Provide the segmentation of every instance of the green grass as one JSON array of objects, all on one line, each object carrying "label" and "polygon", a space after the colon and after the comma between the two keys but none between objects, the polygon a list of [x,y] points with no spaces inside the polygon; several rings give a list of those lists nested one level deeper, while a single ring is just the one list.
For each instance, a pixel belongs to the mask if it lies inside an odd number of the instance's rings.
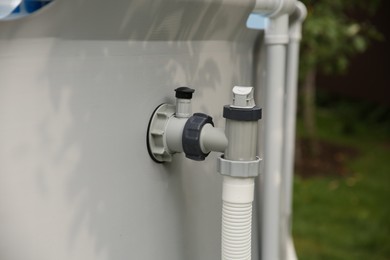
[{"label": "green grass", "polygon": [[[351,146],[357,148],[360,152],[358,157],[346,163],[352,173],[344,177],[334,175],[324,177],[302,178],[296,175],[294,183],[294,201],[293,232],[298,258],[302,260],[329,259],[359,259],[390,260],[390,144],[389,140],[390,128],[386,110],[380,111],[381,116],[373,116],[370,112],[366,118],[362,118],[362,105],[339,103],[319,108],[317,113],[318,137],[333,143]],[[298,122],[298,135],[305,135],[301,122]],[[385,113],[386,120],[382,120]]]}]

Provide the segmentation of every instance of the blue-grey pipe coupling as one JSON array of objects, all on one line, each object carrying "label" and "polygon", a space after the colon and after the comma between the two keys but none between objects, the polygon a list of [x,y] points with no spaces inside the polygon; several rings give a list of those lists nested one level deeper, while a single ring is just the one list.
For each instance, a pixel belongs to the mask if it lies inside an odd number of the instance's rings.
[{"label": "blue-grey pipe coupling", "polygon": [[205,114],[201,113],[196,113],[188,119],[184,127],[182,139],[183,150],[187,158],[194,160],[199,161],[205,160],[209,153],[204,153],[201,148],[200,139],[201,131],[204,125],[209,124],[214,125],[211,117]]}]

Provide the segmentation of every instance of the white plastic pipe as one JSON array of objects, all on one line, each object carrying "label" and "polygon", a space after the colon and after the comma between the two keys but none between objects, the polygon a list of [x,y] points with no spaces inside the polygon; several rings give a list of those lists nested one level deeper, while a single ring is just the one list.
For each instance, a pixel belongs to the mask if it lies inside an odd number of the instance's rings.
[{"label": "white plastic pipe", "polygon": [[187,99],[177,98],[176,101],[176,107],[175,116],[178,118],[189,118],[192,114],[192,108],[191,99]]},{"label": "white plastic pipe", "polygon": [[274,18],[270,18],[270,24],[266,31],[265,39],[266,47],[266,99],[264,111],[265,129],[265,135],[264,142],[265,146],[264,155],[264,170],[262,212],[263,216],[262,221],[262,255],[261,260],[280,260],[280,208],[281,176],[282,155],[283,143],[283,96],[285,81],[286,55],[286,46],[288,42],[288,15],[286,14]]},{"label": "white plastic pipe", "polygon": [[289,30],[289,42],[287,50],[287,60],[286,79],[285,98],[284,121],[284,144],[282,170],[282,193],[281,204],[282,213],[281,217],[282,253],[282,259],[292,260],[297,259],[292,239],[291,231],[292,205],[293,172],[294,166],[295,131],[296,125],[297,90],[299,59],[299,49],[301,37],[301,30],[302,24],[306,16],[307,12],[305,5],[300,2],[296,2],[296,9],[290,17]]},{"label": "white plastic pipe", "polygon": [[204,153],[207,153],[212,151],[219,152],[224,152],[224,151],[228,145],[228,141],[223,129],[213,127],[211,124],[207,124],[205,125],[204,125],[201,131],[200,138],[200,142],[201,148]]}]

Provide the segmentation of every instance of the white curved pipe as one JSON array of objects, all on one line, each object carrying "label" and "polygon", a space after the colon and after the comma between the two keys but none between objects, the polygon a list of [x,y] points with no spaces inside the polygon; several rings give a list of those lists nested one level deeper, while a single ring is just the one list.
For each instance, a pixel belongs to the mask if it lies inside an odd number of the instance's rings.
[{"label": "white curved pipe", "polygon": [[0,3],[0,19],[3,19],[10,15],[22,1],[20,0],[1,0]]},{"label": "white curved pipe", "polygon": [[224,176],[223,183],[223,192],[222,197],[223,201],[222,214],[222,260],[251,260],[251,244],[252,204],[254,196],[254,178],[237,178],[226,176]]}]

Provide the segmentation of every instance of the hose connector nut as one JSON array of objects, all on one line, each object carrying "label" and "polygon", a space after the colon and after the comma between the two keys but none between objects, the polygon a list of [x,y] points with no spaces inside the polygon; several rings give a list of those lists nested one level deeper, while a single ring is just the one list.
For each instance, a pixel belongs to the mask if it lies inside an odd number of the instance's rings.
[{"label": "hose connector nut", "polygon": [[219,158],[217,169],[219,173],[226,176],[242,178],[254,177],[258,176],[260,172],[260,168],[261,158],[257,157],[256,156],[256,160],[252,161],[234,161],[225,159],[223,155]]},{"label": "hose connector nut", "polygon": [[238,121],[257,121],[261,119],[262,117],[262,109],[256,106],[252,108],[239,108],[233,107],[229,105],[225,105],[223,111],[223,116],[224,118]]},{"label": "hose connector nut", "polygon": [[187,121],[184,127],[182,139],[183,150],[187,158],[197,161],[205,160],[209,153],[204,153],[201,148],[200,139],[201,131],[204,125],[209,124],[214,125],[211,117],[205,114],[201,113],[194,113]]}]

